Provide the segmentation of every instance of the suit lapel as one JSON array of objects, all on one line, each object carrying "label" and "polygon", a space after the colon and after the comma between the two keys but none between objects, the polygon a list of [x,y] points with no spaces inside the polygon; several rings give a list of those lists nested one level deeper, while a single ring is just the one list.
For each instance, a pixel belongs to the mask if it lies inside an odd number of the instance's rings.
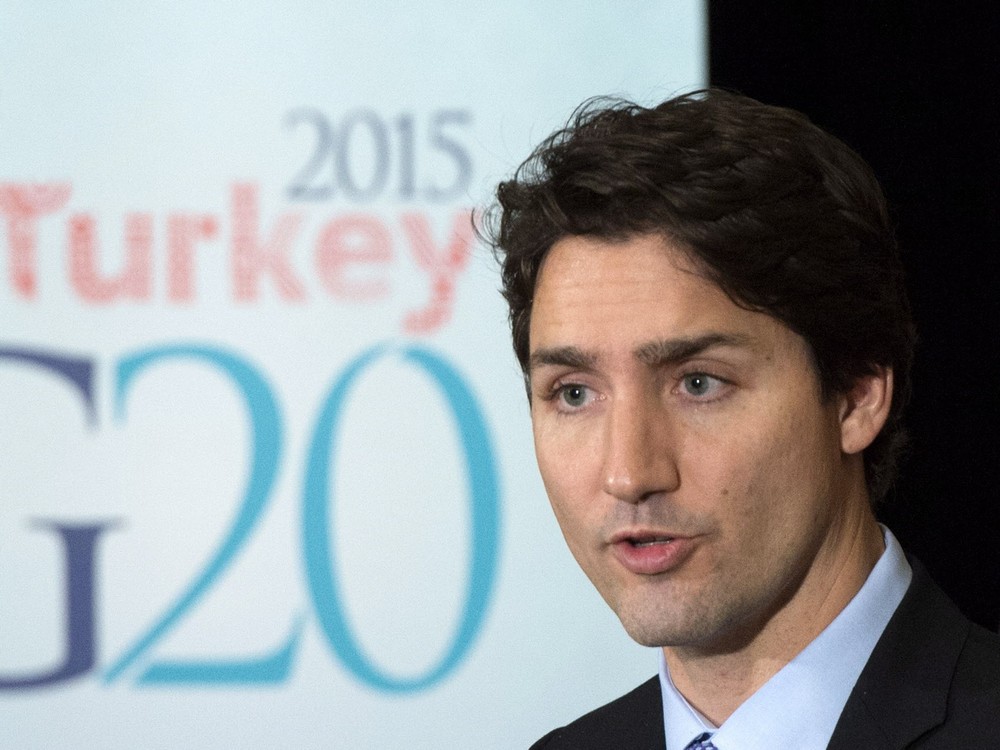
[{"label": "suit lapel", "polygon": [[941,724],[945,719],[949,687],[958,658],[969,631],[969,623],[930,578],[919,562],[912,559],[913,579],[906,595],[880,638],[847,703],[828,746],[829,750],[854,750],[861,747],[874,750],[897,750],[905,747],[919,736]]},{"label": "suit lapel", "polygon": [[631,750],[663,750],[665,745],[661,694],[658,677],[654,677],[626,695],[582,717],[568,726],[555,730],[532,746],[532,750],[544,748],[554,750],[608,750],[620,748]]},{"label": "suit lapel", "polygon": [[662,701],[658,676],[654,677],[625,697],[618,706],[619,710],[613,713],[614,719],[590,738],[598,741],[592,747],[606,748],[617,747],[639,750],[662,750],[665,746]]}]

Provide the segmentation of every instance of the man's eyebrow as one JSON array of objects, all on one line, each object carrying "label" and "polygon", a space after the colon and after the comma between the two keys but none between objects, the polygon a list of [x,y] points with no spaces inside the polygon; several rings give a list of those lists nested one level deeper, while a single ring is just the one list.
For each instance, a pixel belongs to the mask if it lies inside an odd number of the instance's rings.
[{"label": "man's eyebrow", "polygon": [[593,354],[588,353],[574,346],[565,346],[539,349],[531,354],[529,360],[529,373],[540,366],[549,365],[569,367],[576,369],[593,369],[598,358]]},{"label": "man's eyebrow", "polygon": [[751,341],[750,337],[739,334],[717,333],[712,333],[688,338],[667,339],[649,342],[642,345],[634,351],[634,356],[645,365],[652,367],[677,363],[696,356],[712,348],[729,346],[736,347],[747,346]]},{"label": "man's eyebrow", "polygon": [[[746,346],[751,343],[751,338],[742,334],[720,333],[711,333],[699,336],[651,341],[639,346],[634,352],[634,356],[641,362],[649,366],[658,366],[678,362],[698,355],[711,348],[730,346],[735,347]],[[541,366],[558,366],[579,369],[594,369],[597,365],[598,358],[596,354],[582,350],[574,346],[565,346],[538,349],[529,356],[529,372]]]}]

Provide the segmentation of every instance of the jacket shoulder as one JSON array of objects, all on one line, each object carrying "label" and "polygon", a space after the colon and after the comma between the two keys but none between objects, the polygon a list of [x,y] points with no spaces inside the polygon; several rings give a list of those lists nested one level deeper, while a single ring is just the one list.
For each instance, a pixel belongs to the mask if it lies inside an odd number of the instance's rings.
[{"label": "jacket shoulder", "polygon": [[625,695],[584,715],[570,724],[552,731],[532,745],[531,750],[557,750],[564,749],[585,750],[616,749],[624,747],[637,749],[654,748],[661,750],[664,745],[663,716],[659,677],[654,677]]},{"label": "jacket shoulder", "polygon": [[957,662],[948,695],[944,719],[939,726],[923,735],[912,744],[913,750],[950,750],[963,747],[996,747],[1000,736],[1000,636],[976,625],[971,626]]},{"label": "jacket shoulder", "polygon": [[930,578],[925,569],[911,557],[914,581],[876,646],[849,699],[829,745],[831,750],[852,750],[859,747],[906,748],[925,750],[951,750],[962,747],[996,747],[1000,731],[1000,636],[970,622]]},{"label": "jacket shoulder", "polygon": [[972,735],[978,734],[988,744],[997,742],[1000,737],[1000,636],[977,625],[972,625],[959,658],[949,694],[947,717],[945,725],[948,729],[960,730]]}]

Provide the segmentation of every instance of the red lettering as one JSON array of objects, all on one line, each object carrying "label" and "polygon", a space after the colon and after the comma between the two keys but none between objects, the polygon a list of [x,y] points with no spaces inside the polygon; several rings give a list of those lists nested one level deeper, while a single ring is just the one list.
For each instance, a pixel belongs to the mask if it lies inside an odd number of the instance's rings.
[{"label": "red lettering", "polygon": [[240,301],[254,301],[258,299],[260,277],[266,272],[272,276],[279,294],[286,300],[299,301],[305,299],[305,287],[295,276],[289,262],[288,254],[301,224],[302,216],[298,213],[285,213],[278,219],[270,237],[262,243],[259,237],[259,220],[258,189],[255,184],[235,184],[232,190],[232,266],[236,299]]},{"label": "red lettering", "polygon": [[[427,302],[405,311],[400,325],[406,334],[426,335],[437,331],[452,318],[458,278],[467,265],[475,235],[468,210],[456,211],[444,237],[437,236],[429,215],[416,211],[399,215],[399,236],[389,222],[374,214],[357,212],[326,217],[316,235],[313,257],[315,278],[327,294],[340,300],[357,303],[383,301],[393,293],[392,263],[401,257],[394,243],[401,240],[427,284]],[[69,286],[83,303],[108,305],[119,301],[151,301],[157,288],[155,273],[163,268],[165,302],[190,305],[198,296],[199,253],[208,242],[218,242],[225,232],[223,218],[209,213],[172,213],[165,216],[163,266],[153,253],[154,214],[133,212],[125,215],[121,258],[100,245],[98,219],[92,212],[71,214],[66,221],[66,263]],[[261,300],[268,283],[280,302],[302,302],[308,298],[307,280],[295,266],[296,243],[302,240],[304,211],[286,211],[268,219],[262,217],[259,185],[251,181],[231,185],[229,262],[234,302],[252,303]],[[63,209],[72,194],[72,183],[0,183],[0,220],[6,224],[10,284],[16,296],[33,301],[39,293],[37,249],[40,217]]]},{"label": "red lettering", "polygon": [[316,250],[316,262],[320,280],[332,295],[355,301],[377,300],[389,294],[389,286],[385,278],[370,275],[363,279],[348,276],[347,267],[365,264],[369,266],[383,265],[392,260],[391,235],[381,222],[370,216],[359,214],[351,214],[331,221],[323,227],[317,239]]},{"label": "red lettering", "polygon": [[153,219],[151,215],[135,213],[125,216],[125,236],[126,258],[121,271],[116,278],[102,277],[100,272],[96,238],[95,219],[86,213],[72,216],[68,223],[68,241],[70,257],[70,277],[72,285],[85,301],[106,304],[125,297],[135,300],[150,299],[152,291],[152,231]]},{"label": "red lettering", "polygon": [[472,221],[470,212],[460,212],[455,218],[446,246],[441,250],[436,249],[427,218],[419,213],[403,214],[401,221],[412,254],[418,266],[431,277],[431,297],[425,309],[408,313],[404,321],[404,330],[410,333],[429,334],[448,321],[451,315],[456,278],[467,262],[473,240]]},{"label": "red lettering", "polygon": [[195,248],[198,241],[215,238],[218,231],[218,221],[212,215],[193,215],[175,214],[168,217],[168,226],[167,287],[169,300],[181,302],[190,302],[195,297]]},{"label": "red lettering", "polygon": [[0,211],[6,218],[9,249],[8,263],[10,277],[13,288],[18,295],[27,299],[33,299],[37,291],[37,264],[36,259],[37,217],[60,209],[68,200],[72,191],[71,183],[60,183],[31,184],[21,183],[0,184]]}]

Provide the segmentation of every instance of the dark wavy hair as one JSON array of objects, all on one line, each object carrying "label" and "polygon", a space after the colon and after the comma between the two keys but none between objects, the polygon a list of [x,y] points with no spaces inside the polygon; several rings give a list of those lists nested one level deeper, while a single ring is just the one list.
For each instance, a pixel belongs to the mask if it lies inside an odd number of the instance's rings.
[{"label": "dark wavy hair", "polygon": [[897,456],[905,438],[899,418],[910,392],[910,372],[915,338],[900,259],[884,196],[870,168],[856,153],[796,111],[767,105],[737,94],[711,89],[678,96],[651,108],[620,100],[592,100],[579,107],[568,124],[540,144],[510,179],[498,185],[495,204],[484,213],[482,232],[502,264],[503,293],[508,303],[515,353],[527,378],[529,328],[536,277],[548,251],[560,238],[577,234],[618,241],[637,234],[658,234],[683,247],[704,274],[740,306],[773,316],[805,339],[811,350],[825,398],[848,391],[858,378],[888,366],[894,374],[894,396],[886,426],[864,454],[866,481],[873,502],[883,498],[895,477]]}]

